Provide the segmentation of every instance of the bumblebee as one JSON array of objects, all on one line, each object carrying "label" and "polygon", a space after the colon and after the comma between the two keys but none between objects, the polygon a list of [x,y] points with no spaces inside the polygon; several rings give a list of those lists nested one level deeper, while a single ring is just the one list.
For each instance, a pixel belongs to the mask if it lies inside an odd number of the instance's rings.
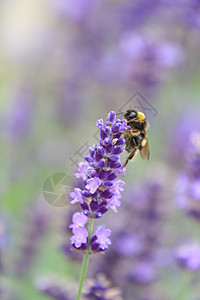
[{"label": "bumblebee", "polygon": [[125,140],[125,149],[129,154],[126,160],[123,165],[124,169],[127,165],[129,160],[132,160],[136,155],[139,150],[141,155],[141,156],[144,160],[145,159],[149,160],[150,154],[149,146],[146,131],[148,127],[148,123],[144,114],[134,109],[128,109],[123,115],[127,122],[127,123],[131,128],[123,132],[123,136]]}]

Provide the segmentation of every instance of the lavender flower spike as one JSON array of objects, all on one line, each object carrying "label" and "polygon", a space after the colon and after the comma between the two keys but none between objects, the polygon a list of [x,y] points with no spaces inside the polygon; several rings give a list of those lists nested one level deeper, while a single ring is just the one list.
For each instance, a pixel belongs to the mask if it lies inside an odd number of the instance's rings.
[{"label": "lavender flower spike", "polygon": [[[85,156],[85,162],[79,163],[78,172],[74,174],[76,178],[81,178],[83,182],[83,189],[75,188],[71,195],[72,199],[71,204],[80,203],[81,208],[83,211],[81,215],[77,213],[73,216],[73,224],[69,227],[73,229],[74,236],[71,239],[71,243],[73,247],[80,250],[85,247],[85,243],[90,244],[89,238],[85,228],[81,228],[86,224],[86,219],[82,220],[84,216],[90,219],[96,219],[100,218],[110,209],[117,213],[117,209],[121,204],[120,200],[123,189],[124,181],[117,179],[118,175],[122,173],[122,166],[119,155],[124,151],[123,145],[125,141],[122,136],[122,131],[129,129],[129,126],[126,125],[126,120],[116,119],[116,113],[112,110],[108,115],[105,124],[102,119],[101,119],[96,122],[96,126],[100,129],[100,140],[99,145],[95,145],[89,149],[90,155]],[[101,247],[97,247],[97,251],[104,251],[111,242],[107,240],[108,241],[104,245],[100,242]],[[96,233],[96,240],[97,239],[100,233]],[[104,234],[109,231],[104,229]],[[110,230],[108,235],[112,234]],[[76,227],[78,230],[74,231]],[[79,218],[79,221],[75,220]]]},{"label": "lavender flower spike", "polygon": [[[72,199],[71,204],[79,203],[83,213],[77,212],[73,215],[73,222],[70,226],[74,235],[70,239],[72,247],[76,249],[73,250],[77,252],[85,253],[78,292],[76,300],[81,300],[83,283],[86,273],[89,256],[91,254],[105,251],[112,243],[110,239],[111,231],[110,229],[105,229],[104,226],[99,227],[93,235],[92,234],[93,221],[100,218],[110,209],[117,213],[117,208],[122,204],[120,202],[122,187],[125,183],[121,180],[117,180],[118,175],[122,173],[122,166],[119,155],[124,151],[123,145],[125,141],[122,136],[122,132],[130,128],[127,124],[125,120],[116,119],[116,113],[112,110],[108,115],[105,124],[102,119],[97,121],[96,125],[100,130],[100,140],[99,145],[94,145],[93,148],[89,148],[90,155],[85,156],[85,162],[81,162],[79,165],[78,172],[74,174],[76,178],[82,178],[82,189],[76,187],[71,194]],[[89,218],[89,223],[88,230],[84,227],[87,222]]]}]

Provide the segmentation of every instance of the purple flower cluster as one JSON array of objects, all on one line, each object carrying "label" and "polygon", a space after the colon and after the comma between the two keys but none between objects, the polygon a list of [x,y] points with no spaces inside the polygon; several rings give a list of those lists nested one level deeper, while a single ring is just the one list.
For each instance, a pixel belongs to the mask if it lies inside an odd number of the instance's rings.
[{"label": "purple flower cluster", "polygon": [[[87,244],[88,232],[84,226],[85,224],[85,220],[87,223],[87,218],[83,213],[76,212],[73,216],[73,221],[74,223],[70,225],[70,229],[71,227],[74,235],[70,238],[71,242],[74,247],[81,250],[86,250],[87,248]],[[109,229],[105,229],[103,225],[102,227],[98,227],[96,230],[96,233],[92,236],[91,241],[91,250],[94,251],[103,251],[107,249],[108,245],[112,244],[109,238],[111,234],[111,230]]]},{"label": "purple flower cluster", "polygon": [[99,275],[94,279],[89,281],[87,285],[86,291],[83,295],[83,300],[91,300],[95,299],[104,300],[122,300],[121,296],[121,292],[120,289],[116,288],[111,288],[110,282],[109,282],[103,274]]},{"label": "purple flower cluster", "polygon": [[[184,62],[184,53],[182,49],[179,45],[175,45],[169,42],[160,41],[159,39],[153,39],[150,35],[133,32],[132,31],[124,32],[120,36],[117,44],[115,47],[106,49],[105,54],[100,60],[100,64],[97,69],[98,76],[101,81],[108,84],[112,82],[112,84],[121,85],[131,81],[134,81],[135,86],[140,86],[142,91],[154,92],[169,72]],[[120,75],[118,71],[120,67]]]},{"label": "purple flower cluster", "polygon": [[199,221],[200,221],[200,133],[192,133],[193,148],[188,151],[188,155],[185,162],[185,169],[181,173],[178,178],[175,186],[176,200],[177,205],[190,216]]},{"label": "purple flower cluster", "polygon": [[[125,140],[121,137],[123,131],[128,129],[125,118],[124,120],[116,119],[116,113],[112,110],[108,115],[105,125],[102,119],[97,121],[96,125],[100,130],[100,139],[99,146],[95,145],[90,149],[90,155],[85,156],[85,162],[81,162],[79,165],[78,172],[74,174],[76,178],[81,178],[83,182],[83,189],[79,188],[75,188],[71,195],[72,199],[71,204],[79,203],[82,209],[82,213],[75,213],[73,216],[73,224],[69,226],[72,228],[73,235],[71,238],[71,243],[76,249],[83,250],[87,250],[88,232],[84,226],[89,218],[92,219],[98,219],[110,209],[117,213],[117,208],[122,204],[120,202],[122,187],[125,183],[121,180],[117,179],[118,175],[123,173],[119,155],[124,151],[123,145]],[[111,234],[111,230],[103,227],[99,227],[91,238],[91,250],[96,252],[105,250],[111,243],[109,237]]]}]

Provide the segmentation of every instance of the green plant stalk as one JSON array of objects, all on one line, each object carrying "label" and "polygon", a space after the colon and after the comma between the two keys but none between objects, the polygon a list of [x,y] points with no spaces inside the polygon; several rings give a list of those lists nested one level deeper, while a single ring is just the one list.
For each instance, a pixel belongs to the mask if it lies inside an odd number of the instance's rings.
[{"label": "green plant stalk", "polygon": [[80,300],[82,295],[82,291],[83,285],[87,270],[89,258],[90,252],[91,236],[92,235],[93,221],[95,220],[91,219],[90,219],[88,231],[88,243],[86,252],[84,258],[81,273],[80,278],[78,291],[76,300]]}]

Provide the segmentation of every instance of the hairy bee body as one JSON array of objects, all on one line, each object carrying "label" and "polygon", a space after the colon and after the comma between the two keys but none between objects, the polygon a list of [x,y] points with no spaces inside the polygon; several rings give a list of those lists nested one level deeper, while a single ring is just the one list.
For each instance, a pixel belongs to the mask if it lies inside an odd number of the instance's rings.
[{"label": "hairy bee body", "polygon": [[149,161],[150,154],[147,135],[146,131],[148,127],[148,123],[144,114],[134,109],[128,109],[124,114],[124,118],[126,119],[127,123],[131,128],[128,130],[123,132],[123,134],[125,141],[125,149],[129,154],[123,166],[123,169],[127,165],[129,160],[133,159],[136,155],[138,151],[140,152],[141,156],[143,159],[148,159]]}]

